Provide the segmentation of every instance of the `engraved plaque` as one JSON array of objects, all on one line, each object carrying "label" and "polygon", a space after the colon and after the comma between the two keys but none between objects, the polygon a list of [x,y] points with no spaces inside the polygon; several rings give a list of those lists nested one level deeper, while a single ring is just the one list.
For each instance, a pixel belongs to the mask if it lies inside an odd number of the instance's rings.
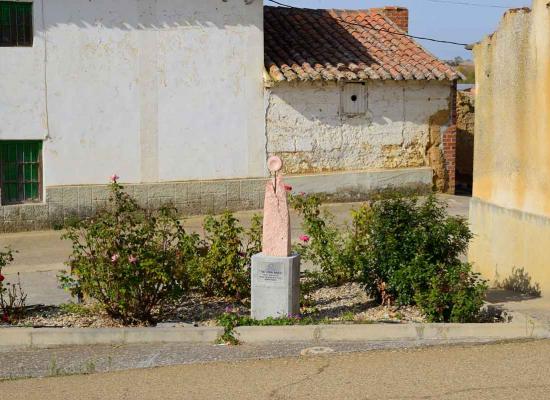
[{"label": "engraved plaque", "polygon": [[267,262],[262,262],[253,270],[254,276],[254,282],[257,286],[272,287],[284,287],[288,284],[286,274],[285,268],[285,263]]}]

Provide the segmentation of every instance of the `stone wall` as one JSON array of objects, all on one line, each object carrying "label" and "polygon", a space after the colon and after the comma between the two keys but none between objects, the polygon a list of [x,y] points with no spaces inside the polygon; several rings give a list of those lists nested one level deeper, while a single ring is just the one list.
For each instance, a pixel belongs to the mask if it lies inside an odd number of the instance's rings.
[{"label": "stone wall", "polygon": [[[162,205],[174,205],[182,216],[217,213],[225,211],[256,210],[263,206],[266,178],[261,178],[223,180],[176,182],[153,184],[123,184],[125,190],[137,200],[140,205],[148,209],[155,209]],[[59,227],[73,219],[79,219],[91,216],[106,205],[109,195],[108,185],[70,186],[48,187],[46,191],[46,202],[39,204],[25,204],[0,206],[0,232],[46,229]],[[295,193],[301,192],[323,194],[333,201],[358,201],[368,199],[373,193],[392,188],[409,188],[424,192],[430,189],[433,174],[431,168],[413,168],[409,169],[291,176],[285,178],[286,183],[292,185]]]},{"label": "stone wall", "polygon": [[[263,198],[265,179],[254,179],[179,182],[152,184],[123,184],[125,191],[136,199],[139,205],[147,209],[157,209],[163,205],[175,206],[181,215],[193,215],[214,213],[226,210],[234,211],[260,208]],[[61,226],[70,219],[81,219],[91,216],[106,205],[110,194],[108,185],[81,185],[71,186],[47,187],[46,192],[46,201],[42,204],[28,204],[0,206],[0,214],[3,222],[0,226],[0,231],[13,231],[43,229]]]},{"label": "stone wall", "polygon": [[292,84],[284,83],[268,89],[266,104],[267,153],[280,155],[284,160],[286,173],[297,174],[372,169],[393,169],[431,166],[435,172],[435,184],[440,191],[447,188],[447,175],[443,152],[443,136],[451,122],[452,83],[448,82],[388,81],[372,81],[365,84],[364,95],[365,112],[349,115],[344,112],[342,104],[346,85],[304,83]]},{"label": "stone wall", "polygon": [[534,0],[532,9],[518,9],[507,12],[496,32],[475,46],[476,86],[475,146],[473,196],[470,218],[472,229],[476,236],[471,244],[469,258],[488,280],[508,277],[514,267],[522,267],[542,286],[543,292],[550,289],[550,268],[548,252],[550,245],[550,109],[550,10],[547,0]]},{"label": "stone wall", "polygon": [[457,190],[463,193],[471,193],[472,187],[473,172],[475,113],[475,95],[469,91],[459,91],[457,94],[457,128],[456,151],[456,172]]}]

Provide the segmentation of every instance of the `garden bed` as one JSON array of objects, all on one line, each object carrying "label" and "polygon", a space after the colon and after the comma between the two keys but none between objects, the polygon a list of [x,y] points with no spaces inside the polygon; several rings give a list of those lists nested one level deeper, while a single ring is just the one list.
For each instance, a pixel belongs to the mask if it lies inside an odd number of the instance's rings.
[{"label": "garden bed", "polygon": [[302,226],[304,233],[292,249],[301,256],[303,263],[315,266],[315,270],[304,270],[301,285],[301,314],[258,321],[250,319],[251,271],[252,256],[262,251],[262,219],[256,215],[250,228],[246,230],[230,212],[204,219],[204,239],[183,229],[174,208],[164,207],[156,213],[145,210],[117,183],[118,176],[113,175],[109,205],[95,216],[70,227],[64,236],[73,242],[73,252],[68,260],[69,271],[60,275],[60,284],[76,298],[87,299],[86,305],[68,304],[57,307],[25,307],[25,293],[19,284],[3,283],[2,269],[13,260],[13,251],[0,252],[0,310],[4,325],[25,327],[110,328],[126,326],[171,326],[224,327],[226,336],[239,326],[270,325],[296,325],[448,322],[459,323],[500,322],[500,316],[483,309],[488,285],[469,265],[461,261],[460,256],[465,253],[472,235],[465,220],[447,215],[445,205],[432,196],[425,201],[403,197],[391,197],[367,203],[352,213],[350,225],[342,228],[335,225],[331,216],[321,212],[321,200],[313,196],[298,195],[290,197],[292,205],[304,218]]},{"label": "garden bed", "polygon": [[[426,323],[427,319],[417,306],[382,306],[370,299],[358,283],[349,283],[338,287],[324,287],[316,290],[307,296],[308,307],[302,307],[301,314],[285,321],[285,324],[327,324],[418,323]],[[11,325],[0,323],[0,327],[10,326],[44,328],[116,328],[125,326],[123,322],[112,318],[96,304],[79,305],[71,303],[59,306],[39,306],[29,307],[22,319]],[[219,326],[218,318],[229,311],[244,318],[250,314],[250,302],[236,302],[231,299],[216,297],[206,297],[198,294],[190,296],[170,310],[165,317],[159,320],[158,326],[183,326],[210,327]],[[488,308],[480,322],[492,323],[499,322],[509,322],[505,311]],[[278,324],[277,320],[273,322],[274,326]]]},{"label": "garden bed", "polygon": [[[401,307],[393,306],[381,306],[372,301],[358,283],[349,283],[339,287],[321,288],[308,295],[309,306],[302,308],[302,314],[296,320],[296,324],[302,320],[306,323],[390,323],[427,322],[416,306]],[[57,307],[38,306],[29,308],[23,318],[13,325],[21,327],[63,327],[96,328],[119,327],[125,326],[122,322],[110,317],[97,305],[82,305],[70,304]],[[166,316],[159,321],[159,325],[184,326],[188,325],[199,326],[218,326],[217,318],[229,310],[241,316],[248,316],[250,311],[248,302],[240,303],[232,301],[230,299],[193,295],[173,308]]]}]

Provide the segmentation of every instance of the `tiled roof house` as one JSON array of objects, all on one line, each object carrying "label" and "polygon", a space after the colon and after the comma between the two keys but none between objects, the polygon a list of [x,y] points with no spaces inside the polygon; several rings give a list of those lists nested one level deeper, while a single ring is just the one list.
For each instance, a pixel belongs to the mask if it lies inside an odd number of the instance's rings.
[{"label": "tiled roof house", "polygon": [[[449,66],[429,53],[411,38],[386,14],[384,9],[362,10],[327,10],[293,9],[277,7],[266,7],[264,13],[265,35],[265,63],[270,76],[274,81],[317,80],[331,81],[336,80],[361,81],[372,80],[454,80],[459,78],[458,73]],[[394,7],[389,9],[406,13],[405,9]]]},{"label": "tiled roof house", "polygon": [[264,7],[265,58],[266,76],[269,95],[267,125],[268,151],[284,156],[289,173],[308,173],[345,170],[429,168],[434,171],[434,183],[441,189],[452,191],[454,175],[454,148],[452,127],[454,123],[452,111],[457,80],[461,77],[457,71],[427,51],[407,34],[409,16],[407,8],[393,7],[365,10],[321,10],[277,7]]}]

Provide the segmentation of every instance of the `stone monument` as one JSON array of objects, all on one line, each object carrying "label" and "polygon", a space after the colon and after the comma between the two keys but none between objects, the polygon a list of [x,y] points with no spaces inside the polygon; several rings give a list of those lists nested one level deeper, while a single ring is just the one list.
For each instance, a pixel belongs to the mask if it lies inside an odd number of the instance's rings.
[{"label": "stone monument", "polygon": [[296,254],[291,254],[290,223],[286,189],[280,174],[282,163],[280,157],[269,157],[268,168],[273,176],[266,184],[264,208],[262,253],[252,256],[251,317],[260,321],[270,317],[277,318],[300,314],[300,256]]}]

